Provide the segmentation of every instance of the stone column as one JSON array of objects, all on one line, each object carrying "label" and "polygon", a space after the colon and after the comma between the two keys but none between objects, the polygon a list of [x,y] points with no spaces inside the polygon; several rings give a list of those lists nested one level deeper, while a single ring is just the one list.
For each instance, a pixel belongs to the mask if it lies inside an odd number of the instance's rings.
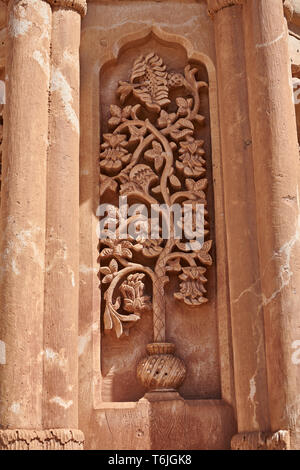
[{"label": "stone column", "polygon": [[0,449],[82,449],[84,435],[78,430],[77,409],[77,338],[78,304],[77,276],[78,268],[78,186],[79,133],[78,112],[80,15],[86,11],[85,2],[65,2],[53,8],[53,15],[49,4],[40,0],[13,1],[9,3],[9,28],[7,70],[8,77],[4,143],[1,221],[0,320],[0,424]]},{"label": "stone column", "polygon": [[221,132],[222,164],[226,226],[232,334],[237,423],[238,431],[256,431],[269,429],[269,421],[267,383],[265,366],[263,313],[260,304],[259,264],[256,231],[256,211],[254,193],[251,134],[248,111],[248,102],[245,54],[243,43],[243,8],[240,1],[223,1],[209,1],[209,11],[214,22],[216,51],[220,124]]},{"label": "stone column", "polygon": [[299,447],[300,415],[300,366],[294,354],[300,339],[300,316],[299,312],[300,298],[300,255],[299,180],[299,156],[295,116],[292,95],[286,24],[283,13],[282,0],[245,0],[244,13],[245,43],[249,96],[249,104],[251,125],[257,214],[257,227],[260,261],[260,279],[262,290],[261,302],[264,314],[265,330],[265,340],[270,418],[270,432],[281,431],[290,432],[291,448]]},{"label": "stone column", "polygon": [[[44,278],[45,228],[46,200],[46,158],[47,154],[49,69],[51,26],[51,7],[42,0],[11,0],[8,5],[8,28],[6,70],[7,75],[3,159],[2,165],[3,175],[1,195],[0,290],[0,423],[2,429],[42,429],[42,375]],[[0,435],[0,449],[2,438],[7,431],[1,430]]]},{"label": "stone column", "polygon": [[84,0],[76,2],[53,1],[51,64],[49,146],[47,169],[47,203],[46,248],[45,301],[44,332],[44,389],[43,424],[44,428],[78,428],[78,287],[79,265],[79,50],[81,26],[81,14],[85,14],[86,4]]}]

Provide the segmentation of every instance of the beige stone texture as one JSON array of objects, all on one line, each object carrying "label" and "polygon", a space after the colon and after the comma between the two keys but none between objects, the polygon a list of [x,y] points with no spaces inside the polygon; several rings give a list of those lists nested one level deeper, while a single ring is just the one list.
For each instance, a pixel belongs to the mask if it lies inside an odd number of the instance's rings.
[{"label": "beige stone texture", "polygon": [[[0,247],[0,450],[218,450],[300,450],[300,260],[299,156],[300,110],[300,1],[292,0],[91,0],[12,0],[0,3],[0,148],[1,172]],[[178,203],[182,215],[186,203],[204,205],[204,246],[187,250],[184,237],[165,240],[142,236],[137,240],[99,238],[100,203],[117,205],[120,195],[126,195],[130,204],[144,202],[148,209],[158,203]],[[118,213],[117,222],[119,233],[124,225]],[[177,224],[171,215],[171,228]]]}]

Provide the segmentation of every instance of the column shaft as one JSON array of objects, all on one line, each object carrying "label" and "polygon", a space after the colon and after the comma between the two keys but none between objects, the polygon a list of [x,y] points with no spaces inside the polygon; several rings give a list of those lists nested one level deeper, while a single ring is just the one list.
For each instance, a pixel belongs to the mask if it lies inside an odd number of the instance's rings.
[{"label": "column shaft", "polygon": [[51,72],[50,119],[49,135],[50,143],[47,172],[47,209],[45,299],[44,340],[45,344],[44,369],[44,410],[43,423],[45,428],[53,427],[78,428],[78,354],[77,350],[78,334],[78,280],[79,258],[79,91],[79,51],[81,18],[78,12],[68,9],[54,7],[53,13]]},{"label": "column shaft", "polygon": [[216,48],[222,153],[222,166],[224,181],[224,192],[226,223],[231,311],[237,421],[239,432],[246,431],[266,430],[269,426],[267,383],[265,366],[263,313],[260,304],[260,291],[258,249],[256,238],[256,220],[252,158],[251,136],[248,112],[248,102],[245,57],[243,42],[243,24],[242,7],[237,4],[217,11],[214,18]]},{"label": "column shaft", "polygon": [[7,76],[3,160],[2,165],[3,173],[1,193],[1,236],[0,251],[1,255],[0,274],[0,335],[1,347],[0,370],[0,423],[2,428],[19,429],[40,429],[42,422],[42,370],[44,279],[45,222],[46,202],[46,161],[48,142],[48,113],[49,67],[51,24],[51,8],[46,2],[38,0],[11,1],[8,6],[8,30],[6,72]]},{"label": "column shaft", "polygon": [[290,70],[286,26],[283,15],[282,0],[246,0],[244,8],[245,44],[249,93],[250,115],[253,146],[253,154],[255,185],[257,206],[257,227],[260,261],[260,274],[265,325],[265,337],[271,431],[286,429],[292,430],[291,446],[294,446],[296,424],[299,431],[300,403],[299,399],[300,381],[300,366],[293,359],[294,347],[300,337],[300,317],[299,313],[300,297],[300,245],[299,192],[298,188],[299,176],[299,158],[295,117],[290,84]]}]

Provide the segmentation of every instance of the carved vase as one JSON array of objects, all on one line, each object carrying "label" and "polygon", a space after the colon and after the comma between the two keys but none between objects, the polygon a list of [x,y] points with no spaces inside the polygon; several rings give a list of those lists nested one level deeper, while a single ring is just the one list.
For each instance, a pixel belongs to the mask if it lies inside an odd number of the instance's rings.
[{"label": "carved vase", "polygon": [[138,378],[145,388],[149,390],[156,391],[166,390],[171,391],[176,390],[184,381],[186,373],[186,369],[183,361],[174,355],[175,345],[171,343],[152,343],[147,345],[147,351],[149,355],[148,357],[141,360],[137,367],[137,374]]}]

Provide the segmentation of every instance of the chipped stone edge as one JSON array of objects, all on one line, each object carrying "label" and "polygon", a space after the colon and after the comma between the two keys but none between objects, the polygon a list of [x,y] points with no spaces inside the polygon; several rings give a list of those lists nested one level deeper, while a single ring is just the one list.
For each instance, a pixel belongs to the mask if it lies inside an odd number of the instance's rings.
[{"label": "chipped stone edge", "polygon": [[84,435],[82,431],[75,429],[59,429],[37,430],[16,429],[10,430],[0,430],[0,450],[83,450],[84,440]]},{"label": "chipped stone edge", "polygon": [[231,449],[234,450],[290,450],[290,432],[287,430],[280,430],[274,433],[270,432],[255,432],[241,433],[234,436],[231,441]]}]

